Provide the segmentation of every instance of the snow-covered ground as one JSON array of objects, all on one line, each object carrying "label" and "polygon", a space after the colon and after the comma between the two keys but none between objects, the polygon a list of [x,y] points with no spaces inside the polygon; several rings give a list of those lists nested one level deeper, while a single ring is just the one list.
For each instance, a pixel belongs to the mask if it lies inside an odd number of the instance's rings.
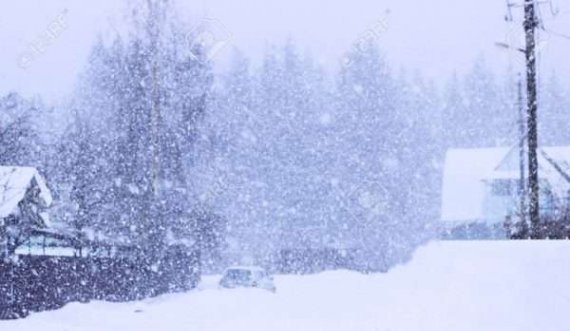
[{"label": "snow-covered ground", "polygon": [[570,242],[436,242],[419,249],[410,264],[396,268],[386,274],[366,275],[345,271],[328,272],[309,276],[277,276],[275,280],[278,289],[276,294],[260,290],[220,290],[215,287],[216,279],[207,276],[199,290],[188,293],[168,295],[139,302],[125,303],[92,302],[87,304],[73,303],[60,310],[35,314],[24,320],[0,322],[0,330],[13,331],[120,331],[141,330],[145,331],[210,330],[252,331],[261,330],[424,330],[502,330],[570,330],[567,317],[570,310]]}]

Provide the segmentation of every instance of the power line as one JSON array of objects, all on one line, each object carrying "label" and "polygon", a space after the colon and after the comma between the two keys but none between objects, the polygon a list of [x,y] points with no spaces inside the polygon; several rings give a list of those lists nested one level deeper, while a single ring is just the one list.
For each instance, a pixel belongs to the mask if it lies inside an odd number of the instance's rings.
[{"label": "power line", "polygon": [[541,30],[542,30],[547,33],[553,36],[559,37],[568,40],[570,40],[570,35],[567,34],[561,33],[554,31],[548,29],[543,26],[542,25]]},{"label": "power line", "polygon": [[[541,6],[537,6],[538,11],[539,15],[539,21],[540,19],[539,27],[541,30],[553,36],[559,37],[565,39],[570,40],[570,34],[561,33],[559,32],[553,31],[547,28],[546,27],[542,18]],[[554,5],[552,0],[548,0],[547,3],[549,6],[550,13],[553,18],[556,18],[561,12],[560,8]]]},{"label": "power line", "polygon": [[557,7],[555,7],[552,0],[550,0],[548,1],[549,5],[549,8],[552,16],[555,17],[559,14],[560,14],[560,9]]}]

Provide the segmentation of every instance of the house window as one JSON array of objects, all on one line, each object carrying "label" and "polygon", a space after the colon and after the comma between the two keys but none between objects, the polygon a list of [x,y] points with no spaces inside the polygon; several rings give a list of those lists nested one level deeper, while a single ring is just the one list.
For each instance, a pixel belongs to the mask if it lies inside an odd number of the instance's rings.
[{"label": "house window", "polygon": [[492,182],[491,187],[492,194],[496,196],[510,196],[516,193],[517,185],[516,186],[516,181],[508,179],[497,179]]}]

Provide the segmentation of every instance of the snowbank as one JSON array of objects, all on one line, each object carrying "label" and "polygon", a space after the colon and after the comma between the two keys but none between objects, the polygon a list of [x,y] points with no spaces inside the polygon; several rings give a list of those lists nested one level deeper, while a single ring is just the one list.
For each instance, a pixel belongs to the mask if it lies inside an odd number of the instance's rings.
[{"label": "snowbank", "polygon": [[199,290],[184,294],[169,295],[134,303],[114,303],[94,302],[87,304],[72,303],[58,311],[37,313],[24,320],[0,322],[0,330],[25,331],[162,330],[166,331],[189,330],[328,330],[478,330],[569,330],[565,316],[570,307],[570,283],[566,280],[570,272],[570,242],[497,242],[436,242],[418,250],[412,262],[407,265],[398,267],[387,274],[366,275],[345,271],[330,272],[309,276],[277,276],[275,281],[278,289],[276,294],[260,290],[220,290],[215,287],[216,279],[207,277]]}]

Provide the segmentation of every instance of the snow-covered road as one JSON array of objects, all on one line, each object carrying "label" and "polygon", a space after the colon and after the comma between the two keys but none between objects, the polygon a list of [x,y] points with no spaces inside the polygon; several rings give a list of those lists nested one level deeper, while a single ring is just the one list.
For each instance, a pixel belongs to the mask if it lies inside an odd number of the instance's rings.
[{"label": "snow-covered road", "polygon": [[60,310],[35,314],[24,320],[0,322],[0,331],[128,331],[229,330],[233,331],[282,330],[383,330],[472,330],[476,331],[489,330],[570,330],[567,316],[570,309],[570,242],[436,242],[418,250],[412,262],[394,269],[387,274],[366,275],[345,271],[330,272],[309,276],[276,276],[277,293],[273,294],[262,290],[218,290],[214,285],[216,279],[206,278],[200,290],[182,294],[167,295],[141,302],[125,303],[92,302],[87,304],[72,303]]}]

